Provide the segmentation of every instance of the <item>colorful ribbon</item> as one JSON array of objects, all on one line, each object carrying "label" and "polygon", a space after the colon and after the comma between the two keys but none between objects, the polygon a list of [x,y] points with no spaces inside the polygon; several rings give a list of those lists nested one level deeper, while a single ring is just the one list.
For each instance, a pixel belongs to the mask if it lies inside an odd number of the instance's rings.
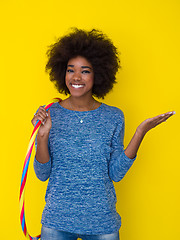
[{"label": "colorful ribbon", "polygon": [[[24,212],[25,206],[25,188],[27,177],[29,163],[32,151],[35,141],[36,136],[41,124],[41,120],[37,120],[32,133],[30,139],[27,151],[23,168],[21,181],[20,192],[19,200],[20,208],[20,218],[22,229],[26,238],[32,240],[37,240],[42,236],[40,235],[39,235],[35,237],[30,236],[27,230],[27,228],[25,220],[25,210]],[[56,102],[60,102],[62,100],[59,98],[54,98],[52,102],[49,104],[45,106],[46,111],[48,111],[51,106]]]}]

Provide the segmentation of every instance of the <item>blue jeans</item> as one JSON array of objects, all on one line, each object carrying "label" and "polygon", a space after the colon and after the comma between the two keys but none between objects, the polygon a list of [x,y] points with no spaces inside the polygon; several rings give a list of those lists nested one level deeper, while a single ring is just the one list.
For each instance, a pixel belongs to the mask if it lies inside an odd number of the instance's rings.
[{"label": "blue jeans", "polygon": [[79,238],[81,238],[83,240],[119,240],[119,231],[115,233],[110,234],[94,235],[87,235],[72,233],[63,231],[59,231],[54,229],[52,229],[42,226],[41,233],[41,240],[76,240]]}]

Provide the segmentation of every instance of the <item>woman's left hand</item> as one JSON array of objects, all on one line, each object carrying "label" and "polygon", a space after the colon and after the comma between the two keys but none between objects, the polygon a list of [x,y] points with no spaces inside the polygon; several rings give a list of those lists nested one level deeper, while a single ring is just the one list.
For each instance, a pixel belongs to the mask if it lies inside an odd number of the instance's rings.
[{"label": "woman's left hand", "polygon": [[168,112],[157,116],[152,118],[147,119],[140,124],[137,129],[137,131],[139,131],[144,134],[145,134],[151,129],[155,127],[161,123],[165,121],[170,117],[176,113],[173,110],[172,112]]}]

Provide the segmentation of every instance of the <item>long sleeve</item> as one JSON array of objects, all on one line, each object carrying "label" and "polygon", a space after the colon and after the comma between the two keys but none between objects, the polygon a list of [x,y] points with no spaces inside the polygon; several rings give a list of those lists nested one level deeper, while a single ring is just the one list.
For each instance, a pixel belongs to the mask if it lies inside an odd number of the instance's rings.
[{"label": "long sleeve", "polygon": [[[41,163],[37,161],[36,157],[34,158],[34,162],[33,164],[35,173],[38,179],[42,181],[46,181],[49,177],[51,172],[51,156],[48,162],[46,163]],[[37,137],[35,142],[36,150],[37,148]],[[49,143],[48,145],[49,152],[50,154]]]},{"label": "long sleeve", "polygon": [[112,181],[119,182],[125,175],[133,163],[137,156],[135,156],[135,158],[131,159],[126,156],[124,152],[124,128],[125,130],[124,123],[124,115],[122,112],[122,117],[120,122],[117,126],[113,136],[111,148],[112,148],[110,161],[109,164],[109,175]]}]

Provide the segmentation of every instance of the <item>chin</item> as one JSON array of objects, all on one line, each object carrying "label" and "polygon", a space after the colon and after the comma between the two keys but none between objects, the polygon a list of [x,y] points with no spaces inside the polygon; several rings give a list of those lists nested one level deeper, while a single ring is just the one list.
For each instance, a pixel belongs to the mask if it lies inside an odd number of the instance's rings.
[{"label": "chin", "polygon": [[92,96],[92,93],[90,92],[81,93],[83,92],[80,93],[80,92],[71,91],[70,94],[72,97],[86,97],[90,95]]},{"label": "chin", "polygon": [[74,97],[80,97],[85,96],[90,94],[90,92],[84,91],[81,90],[83,89],[69,89],[70,95]]},{"label": "chin", "polygon": [[73,97],[81,97],[86,96],[84,94],[72,93],[69,94]]}]

